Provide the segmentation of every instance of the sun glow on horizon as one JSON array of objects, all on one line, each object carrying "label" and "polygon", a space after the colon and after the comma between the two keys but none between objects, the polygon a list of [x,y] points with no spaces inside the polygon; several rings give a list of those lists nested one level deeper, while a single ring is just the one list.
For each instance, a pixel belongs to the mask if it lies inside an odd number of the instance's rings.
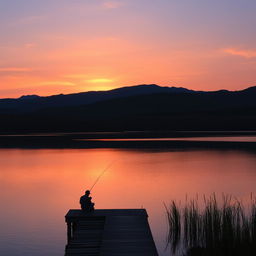
[{"label": "sun glow on horizon", "polygon": [[[115,87],[114,82],[116,82],[116,80],[108,78],[103,78],[97,78],[87,79],[83,81],[85,84],[86,85],[82,88],[86,88],[88,90],[99,91],[103,91],[110,90],[116,88],[116,85]],[[119,85],[118,87],[120,87]]]}]

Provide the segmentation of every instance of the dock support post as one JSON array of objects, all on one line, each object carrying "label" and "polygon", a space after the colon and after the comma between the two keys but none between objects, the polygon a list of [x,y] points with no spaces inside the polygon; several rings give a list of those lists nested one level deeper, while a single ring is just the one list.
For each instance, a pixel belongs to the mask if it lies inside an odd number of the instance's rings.
[{"label": "dock support post", "polygon": [[72,235],[72,222],[69,222],[68,220],[67,225],[67,242],[69,243],[71,241]]}]

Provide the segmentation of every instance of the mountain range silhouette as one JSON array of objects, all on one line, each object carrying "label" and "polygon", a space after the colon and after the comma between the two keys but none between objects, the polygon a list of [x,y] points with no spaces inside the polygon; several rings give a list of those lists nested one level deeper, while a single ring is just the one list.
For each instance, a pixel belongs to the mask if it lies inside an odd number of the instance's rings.
[{"label": "mountain range silhouette", "polygon": [[256,129],[256,87],[250,87],[244,90],[238,91],[234,91],[222,90],[210,92],[204,91],[195,91],[184,88],[172,87],[161,87],[155,84],[126,87],[105,91],[95,91],[63,95],[57,95],[45,97],[34,95],[23,96],[17,99],[0,99],[0,108],[1,132],[40,131],[105,131],[136,130],[251,130]]},{"label": "mountain range silhouette", "polygon": [[0,109],[20,111],[33,111],[44,108],[51,107],[72,106],[85,105],[107,100],[119,98],[123,98],[131,96],[141,95],[145,95],[161,93],[192,93],[195,91],[184,88],[178,87],[163,87],[153,84],[148,85],[140,85],[120,88],[107,91],[93,91],[77,93],[64,95],[64,94],[42,97],[35,95],[24,95],[17,99],[0,99]]}]

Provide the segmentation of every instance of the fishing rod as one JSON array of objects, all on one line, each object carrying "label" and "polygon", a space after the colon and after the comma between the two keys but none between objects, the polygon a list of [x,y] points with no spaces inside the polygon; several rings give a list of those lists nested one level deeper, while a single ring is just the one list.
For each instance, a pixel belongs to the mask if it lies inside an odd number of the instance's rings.
[{"label": "fishing rod", "polygon": [[96,180],[89,191],[91,192],[92,190],[99,180],[110,167],[114,164],[115,160],[111,162],[102,172],[97,178]]}]

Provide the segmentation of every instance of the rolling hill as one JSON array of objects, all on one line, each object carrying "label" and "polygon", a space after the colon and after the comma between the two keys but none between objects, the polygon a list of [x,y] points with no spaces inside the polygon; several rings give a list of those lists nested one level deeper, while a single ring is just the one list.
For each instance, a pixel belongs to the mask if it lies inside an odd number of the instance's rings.
[{"label": "rolling hill", "polygon": [[104,92],[89,92],[85,93],[44,97],[33,96],[33,97],[14,99],[4,99],[0,101],[0,108],[1,132],[62,131],[112,131],[135,130],[256,130],[256,87],[252,87],[239,91],[230,91],[224,90],[212,92],[204,92],[192,91],[184,88],[166,87],[160,87],[156,85],[139,85],[141,86],[126,87]]}]

